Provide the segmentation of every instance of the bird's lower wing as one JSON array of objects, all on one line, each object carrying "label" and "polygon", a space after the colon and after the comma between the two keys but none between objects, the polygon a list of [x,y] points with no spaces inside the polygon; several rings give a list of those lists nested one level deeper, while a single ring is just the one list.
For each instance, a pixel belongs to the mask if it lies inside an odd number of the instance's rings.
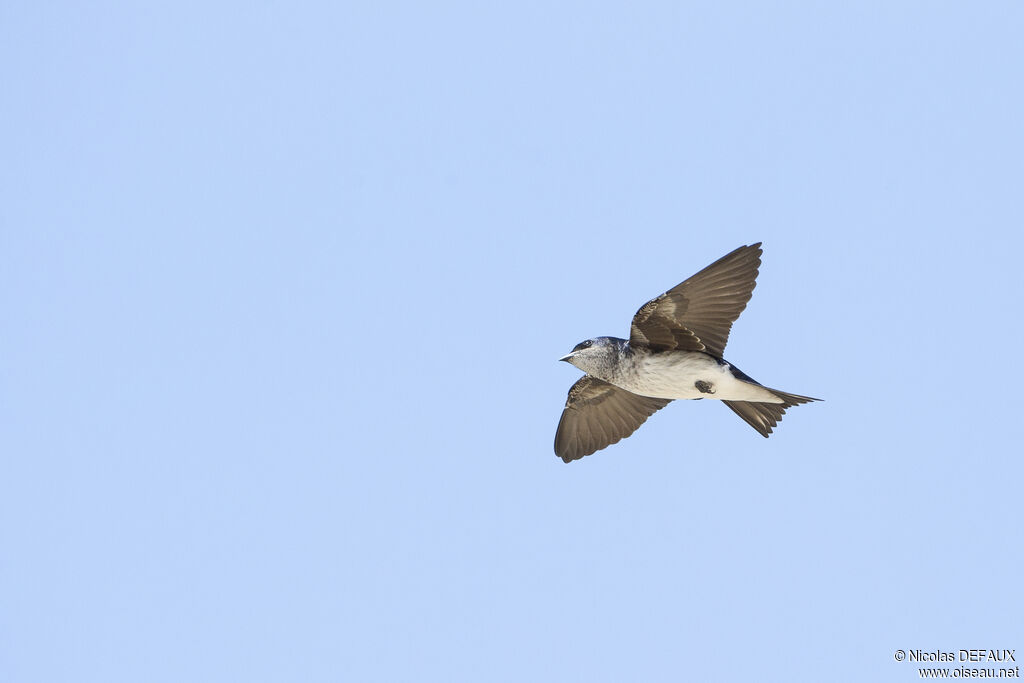
[{"label": "bird's lower wing", "polygon": [[660,399],[637,395],[586,374],[571,387],[556,433],[554,448],[557,455],[567,462],[584,457],[617,442],[630,435],[644,423],[649,416],[669,403],[672,399]]}]

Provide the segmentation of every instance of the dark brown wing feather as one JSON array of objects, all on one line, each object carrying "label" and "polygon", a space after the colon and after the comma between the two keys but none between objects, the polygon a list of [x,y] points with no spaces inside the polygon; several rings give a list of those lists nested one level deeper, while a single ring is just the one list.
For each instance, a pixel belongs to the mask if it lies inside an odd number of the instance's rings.
[{"label": "dark brown wing feather", "polygon": [[571,387],[556,433],[554,448],[557,455],[567,463],[593,453],[630,435],[645,422],[648,417],[669,403],[671,399],[662,399],[640,396],[586,374]]},{"label": "dark brown wing feather", "polygon": [[745,308],[755,286],[762,250],[758,244],[740,247],[640,308],[634,317],[631,328],[630,343],[635,346],[646,346],[655,350],[705,351],[721,359],[733,323]]}]

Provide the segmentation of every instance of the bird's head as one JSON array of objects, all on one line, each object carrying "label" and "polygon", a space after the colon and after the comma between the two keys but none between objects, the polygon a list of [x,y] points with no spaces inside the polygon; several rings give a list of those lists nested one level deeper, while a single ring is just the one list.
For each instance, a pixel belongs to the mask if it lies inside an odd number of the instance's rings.
[{"label": "bird's head", "polygon": [[586,340],[576,345],[570,353],[558,359],[569,363],[587,373],[600,378],[608,374],[609,370],[617,364],[620,350],[618,340],[608,337],[599,337]]}]

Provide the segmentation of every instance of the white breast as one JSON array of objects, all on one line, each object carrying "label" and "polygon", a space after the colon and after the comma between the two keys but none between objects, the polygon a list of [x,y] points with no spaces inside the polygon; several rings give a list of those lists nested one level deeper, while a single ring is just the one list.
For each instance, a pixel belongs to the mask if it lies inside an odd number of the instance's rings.
[{"label": "white breast", "polygon": [[[686,352],[668,352],[656,354],[646,354],[635,357],[636,361],[629,370],[622,373],[612,382],[625,389],[641,395],[669,399],[691,399],[704,398],[726,400],[781,403],[780,399],[763,387],[736,379],[729,370],[729,366],[721,364],[705,354]],[[695,388],[698,381],[706,382],[711,385],[712,393],[704,393]]]}]

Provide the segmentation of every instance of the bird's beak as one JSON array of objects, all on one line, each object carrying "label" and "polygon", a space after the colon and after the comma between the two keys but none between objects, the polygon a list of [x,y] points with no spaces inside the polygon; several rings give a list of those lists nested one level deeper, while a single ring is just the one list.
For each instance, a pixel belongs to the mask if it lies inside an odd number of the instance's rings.
[{"label": "bird's beak", "polygon": [[570,361],[574,355],[574,353],[570,353],[558,359],[560,361],[570,362]]}]

